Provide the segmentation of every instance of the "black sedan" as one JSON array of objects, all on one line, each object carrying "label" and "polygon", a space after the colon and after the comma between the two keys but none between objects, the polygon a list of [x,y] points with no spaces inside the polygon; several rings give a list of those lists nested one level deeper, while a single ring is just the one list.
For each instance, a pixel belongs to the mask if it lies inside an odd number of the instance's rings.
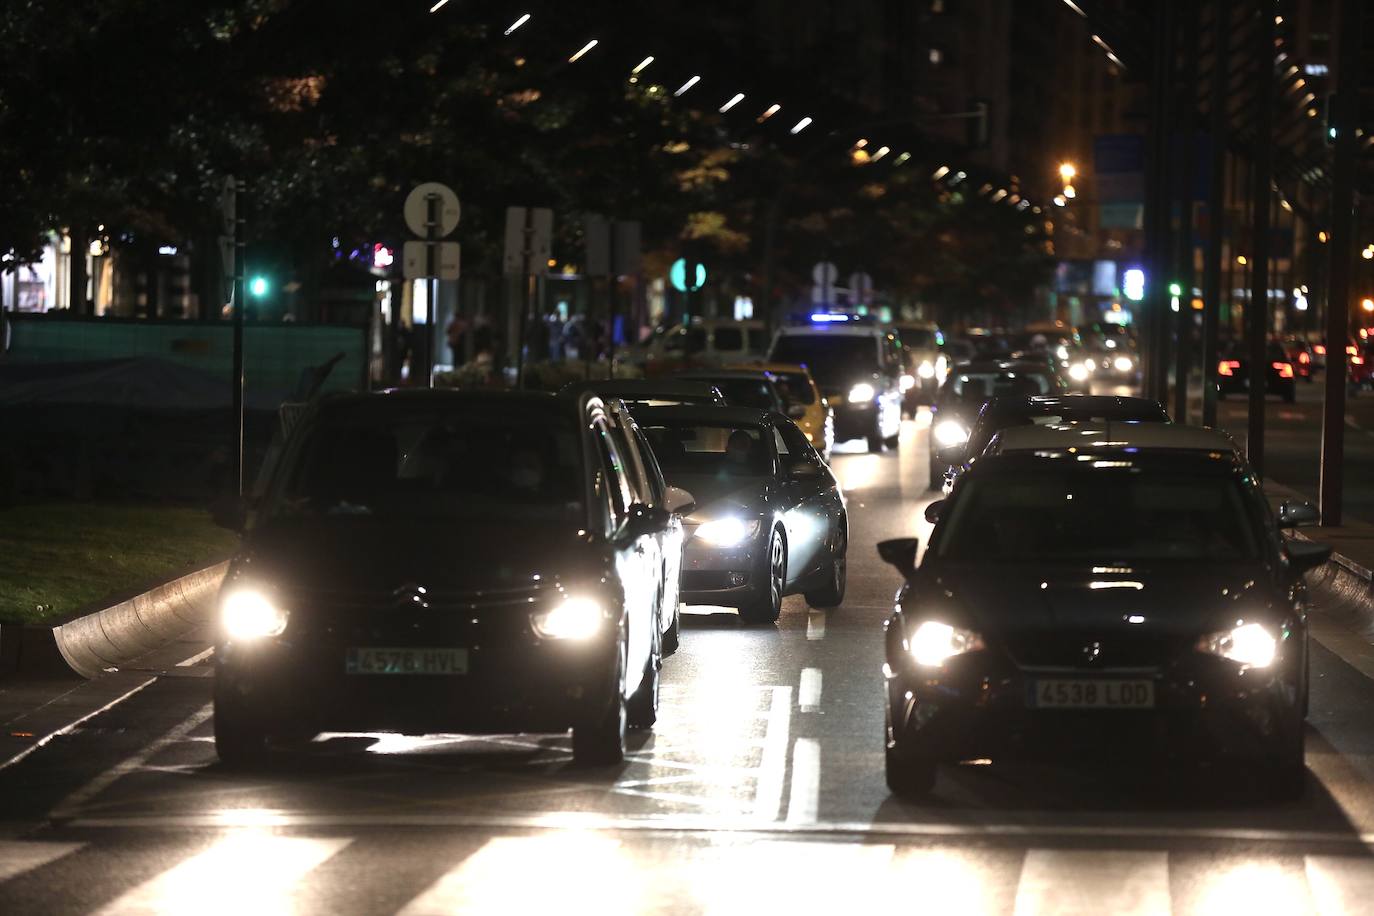
[{"label": "black sedan", "polygon": [[[1329,548],[1295,540],[1282,547],[1275,520],[1252,471],[1219,433],[1168,424],[1147,424],[1136,442],[1129,434],[1093,441],[1066,427],[1058,447],[984,456],[961,479],[949,500],[933,504],[927,515],[937,522],[924,561],[916,568],[914,538],[882,542],[878,552],[907,579],[886,629],[886,772],[888,785],[897,795],[922,796],[934,786],[937,764],[978,758],[1111,756],[1149,763],[1201,757],[1238,763],[1237,771],[1269,774],[1275,795],[1300,793],[1305,778],[1303,725],[1308,693],[1307,621],[1302,573],[1327,560]],[[1288,507],[1280,514],[1287,524],[1316,515],[1310,507]]]},{"label": "black sedan", "polygon": [[689,604],[737,607],[742,617],[753,622],[777,621],[784,595],[803,591],[809,603],[827,608],[843,601],[846,585],[847,520],[845,503],[830,469],[792,421],[777,413],[742,408],[666,407],[638,411],[637,416],[669,484],[692,491],[697,507],[688,517],[682,582],[683,600]]},{"label": "black sedan", "polygon": [[995,434],[1002,430],[1018,426],[1092,422],[1152,422],[1167,423],[1171,421],[1167,412],[1158,401],[1147,398],[1071,394],[1044,396],[1013,396],[995,397],[984,405],[972,427],[967,441],[939,449],[935,457],[937,464],[946,466],[943,489],[948,493],[958,475],[980,456]]},{"label": "black sedan", "polygon": [[[1277,342],[1271,342],[1266,346],[1265,391],[1266,395],[1277,395],[1286,403],[1294,403],[1296,399],[1296,369],[1282,345]],[[1237,344],[1228,349],[1219,361],[1217,369],[1217,385],[1219,398],[1223,399],[1229,395],[1248,393],[1250,384],[1249,351],[1247,345]]]},{"label": "black sedan", "polygon": [[1064,383],[1046,363],[998,359],[961,364],[951,369],[940,389],[932,406],[929,472],[930,489],[941,489],[949,462],[940,463],[940,451],[964,445],[984,404],[993,397],[1055,395],[1064,393]]},{"label": "black sedan", "polygon": [[[274,745],[328,731],[562,732],[572,727],[574,758],[589,763],[621,760],[627,727],[649,727],[655,722],[667,592],[665,574],[676,512],[690,511],[690,496],[673,491],[661,506],[642,503],[635,443],[596,395],[469,394],[413,390],[326,399],[298,422],[251,517],[221,593],[214,699],[215,747],[226,764],[259,764]],[[220,521],[242,527],[242,509],[225,507]]]}]

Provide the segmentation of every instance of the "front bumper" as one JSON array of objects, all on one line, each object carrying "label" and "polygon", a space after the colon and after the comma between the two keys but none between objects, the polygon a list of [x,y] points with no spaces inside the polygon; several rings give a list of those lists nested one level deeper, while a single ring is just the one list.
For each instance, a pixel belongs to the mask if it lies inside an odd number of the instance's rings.
[{"label": "front bumper", "polygon": [[682,590],[683,600],[687,604],[743,607],[757,601],[767,580],[761,561],[767,550],[761,535],[757,535],[735,548],[721,548],[708,545],[693,536],[689,537],[683,560]]}]

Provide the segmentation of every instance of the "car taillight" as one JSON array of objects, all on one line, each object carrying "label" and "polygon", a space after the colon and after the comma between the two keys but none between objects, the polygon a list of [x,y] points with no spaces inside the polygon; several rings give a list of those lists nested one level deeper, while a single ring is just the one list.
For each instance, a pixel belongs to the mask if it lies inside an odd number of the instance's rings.
[{"label": "car taillight", "polygon": [[1326,355],[1326,349],[1325,345],[1318,344],[1313,347],[1314,351],[1316,355]]},{"label": "car taillight", "polygon": [[1365,361],[1363,357],[1356,355],[1352,355],[1349,362],[1353,365],[1363,365]]},{"label": "car taillight", "polygon": [[1274,361],[1271,366],[1278,371],[1281,378],[1292,378],[1294,375],[1294,370],[1291,363]]},{"label": "car taillight", "polygon": [[1218,374],[1224,376],[1233,376],[1235,371],[1240,368],[1240,362],[1235,360],[1222,360],[1218,366]]},{"label": "car taillight", "polygon": [[1346,346],[1346,353],[1351,356],[1357,356],[1358,352],[1357,348],[1353,345]]},{"label": "car taillight", "polygon": [[1310,355],[1305,351],[1301,351],[1298,356],[1298,362],[1305,365],[1310,363],[1311,359]]}]

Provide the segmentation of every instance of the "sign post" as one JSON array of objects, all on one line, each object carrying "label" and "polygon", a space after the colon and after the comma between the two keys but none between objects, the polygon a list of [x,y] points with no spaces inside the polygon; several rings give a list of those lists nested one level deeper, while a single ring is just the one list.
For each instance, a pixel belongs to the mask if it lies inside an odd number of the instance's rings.
[{"label": "sign post", "polygon": [[229,175],[225,181],[221,201],[222,229],[232,237],[231,257],[233,282],[231,296],[233,331],[231,379],[231,410],[233,430],[231,447],[232,461],[232,478],[235,495],[241,498],[243,494],[244,466],[244,371],[243,342],[245,295],[244,283],[246,237],[241,197],[245,190],[245,183]]},{"label": "sign post", "polygon": [[458,279],[460,272],[460,247],[458,243],[440,241],[457,227],[461,214],[460,202],[452,189],[438,182],[426,182],[415,187],[406,198],[403,213],[408,228],[424,240],[406,242],[403,249],[403,271],[406,279],[429,279],[423,340],[426,355],[418,366],[412,365],[412,378],[417,367],[425,373],[427,387],[434,387],[433,369],[438,337],[437,331],[439,279]]},{"label": "sign post", "polygon": [[507,207],[503,265],[505,274],[519,276],[521,281],[520,310],[516,332],[517,388],[523,388],[525,346],[529,313],[535,300],[536,263],[546,263],[551,250],[552,210],[547,208]]}]

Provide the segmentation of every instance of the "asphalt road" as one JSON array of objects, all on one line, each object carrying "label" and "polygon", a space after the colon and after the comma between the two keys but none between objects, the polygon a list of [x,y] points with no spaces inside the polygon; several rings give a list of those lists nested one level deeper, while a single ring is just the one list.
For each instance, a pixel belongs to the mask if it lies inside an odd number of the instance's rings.
[{"label": "asphalt road", "polygon": [[926,430],[908,423],[899,453],[837,455],[834,465],[848,495],[852,524],[849,599],[826,613],[790,597],[777,627],[741,627],[733,614],[698,609],[687,621],[681,651],[665,664],[664,710],[653,734],[636,736],[628,762],[610,770],[575,769],[565,737],[329,736],[269,774],[239,775],[217,765],[210,738],[210,670],[201,664],[179,669],[0,773],[0,913],[162,912],[831,913],[876,907],[936,913],[1329,913],[1374,911],[1374,719],[1374,684],[1327,649],[1314,644],[1307,793],[1298,803],[1268,804],[1243,781],[1193,768],[1151,773],[1079,760],[1057,765],[970,765],[943,770],[931,801],[899,803],[884,789],[880,735],[881,628],[898,581],[872,550],[876,540],[924,532]]}]

